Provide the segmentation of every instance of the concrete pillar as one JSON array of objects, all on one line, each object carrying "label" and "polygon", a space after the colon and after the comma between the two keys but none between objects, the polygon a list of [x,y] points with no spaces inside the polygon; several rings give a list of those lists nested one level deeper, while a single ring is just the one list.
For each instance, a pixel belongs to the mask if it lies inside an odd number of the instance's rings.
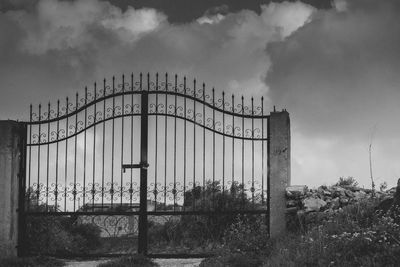
[{"label": "concrete pillar", "polygon": [[268,130],[269,132],[269,148],[268,152],[269,168],[269,182],[268,186],[269,190],[270,210],[270,238],[278,237],[286,232],[286,195],[285,197],[286,188],[291,182],[290,159],[291,155],[290,138],[290,121],[289,114],[285,109],[281,112],[271,112],[269,120]]},{"label": "concrete pillar", "polygon": [[26,126],[22,123],[11,121],[0,121],[0,257],[4,257],[17,256],[18,232],[19,227],[18,222],[18,213],[19,204],[23,205],[19,198],[19,190],[21,186],[24,186],[25,168],[24,154],[26,135]]}]

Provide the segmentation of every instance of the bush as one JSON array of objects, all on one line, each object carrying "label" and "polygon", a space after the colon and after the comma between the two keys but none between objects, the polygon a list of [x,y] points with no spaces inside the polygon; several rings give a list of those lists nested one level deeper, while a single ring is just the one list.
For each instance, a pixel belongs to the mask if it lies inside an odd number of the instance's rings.
[{"label": "bush", "polygon": [[340,177],[338,182],[334,185],[339,186],[345,186],[343,187],[350,186],[354,186],[354,187],[358,186],[358,183],[354,177],[348,176],[347,178],[341,177]]},{"label": "bush", "polygon": [[28,257],[26,258],[10,258],[0,259],[0,266],[15,267],[53,267],[64,266],[65,264],[61,260],[53,258],[47,257]]},{"label": "bush", "polygon": [[304,214],[302,222],[303,232],[291,233],[277,240],[265,240],[266,228],[256,220],[245,218],[241,218],[231,225],[224,235],[224,250],[220,251],[220,255],[203,261],[201,266],[310,266],[399,266],[400,258],[400,208],[385,213],[375,210],[380,200],[374,199],[365,199],[355,204],[347,206],[335,212],[318,212]]},{"label": "bush", "polygon": [[185,192],[185,198],[184,206],[185,210],[206,211],[213,212],[214,215],[209,214],[199,215],[187,215],[181,216],[179,220],[170,220],[163,224],[153,224],[149,225],[149,235],[151,240],[156,243],[168,242],[173,245],[180,245],[186,247],[212,247],[221,242],[226,230],[236,221],[236,213],[218,213],[225,211],[237,211],[245,209],[256,208],[257,204],[250,203],[245,193],[244,186],[238,183],[234,183],[229,190],[222,188],[218,181],[214,182],[208,181],[204,187],[197,186],[191,190]]},{"label": "bush", "polygon": [[98,267],[137,267],[154,267],[159,266],[159,265],[155,263],[150,259],[140,254],[136,255],[135,255],[123,257],[98,265]]},{"label": "bush", "polygon": [[334,213],[313,213],[323,215],[323,219],[315,221],[303,235],[296,234],[292,234],[277,241],[274,246],[270,257],[266,259],[266,266],[397,266],[400,261],[400,225],[396,222],[400,217],[400,212],[394,215],[384,214],[375,211],[376,204],[376,200],[364,200],[358,204],[347,206],[341,211]]},{"label": "bush", "polygon": [[261,255],[252,254],[248,254],[234,253],[212,258],[208,258],[204,260],[200,263],[199,267],[255,267],[262,266],[263,264],[263,259],[259,256]]},{"label": "bush", "polygon": [[237,221],[232,224],[225,233],[223,239],[223,243],[224,247],[229,249],[230,252],[252,253],[259,254],[264,253],[269,243],[268,240],[268,228],[265,221],[262,217],[258,216],[248,216],[241,216],[237,218]]},{"label": "bush", "polygon": [[[96,224],[82,224],[78,223],[78,216],[54,216],[46,215],[44,216],[28,216],[26,219],[26,239],[27,241],[24,248],[28,253],[41,255],[42,254],[52,255],[61,253],[82,254],[87,252],[100,246],[100,236],[101,230]],[[32,187],[28,187],[25,198],[26,202],[25,205],[29,211],[42,212],[57,211],[57,206],[48,206],[45,204],[39,204],[38,197]]]},{"label": "bush", "polygon": [[97,225],[89,224],[80,224],[76,222],[76,218],[72,217],[52,216],[30,216],[27,221],[27,239],[26,250],[32,254],[45,254],[49,255],[70,253],[71,254],[79,254],[86,253],[100,245],[100,230]]}]

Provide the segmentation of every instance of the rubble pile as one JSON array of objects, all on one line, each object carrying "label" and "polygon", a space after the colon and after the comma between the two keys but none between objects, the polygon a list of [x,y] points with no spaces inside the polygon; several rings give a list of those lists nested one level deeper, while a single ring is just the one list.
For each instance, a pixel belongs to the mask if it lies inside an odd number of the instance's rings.
[{"label": "rubble pile", "polygon": [[[308,189],[308,187],[304,185],[296,185],[287,187],[286,191],[287,203],[287,210],[289,213],[300,212],[324,211],[328,212],[337,210],[345,206],[358,202],[359,200],[372,197],[373,193],[371,189],[366,189],[354,186],[321,186],[316,189]],[[393,188],[384,192],[380,191],[376,191],[375,196],[381,200],[393,198],[393,195],[397,188]]]}]

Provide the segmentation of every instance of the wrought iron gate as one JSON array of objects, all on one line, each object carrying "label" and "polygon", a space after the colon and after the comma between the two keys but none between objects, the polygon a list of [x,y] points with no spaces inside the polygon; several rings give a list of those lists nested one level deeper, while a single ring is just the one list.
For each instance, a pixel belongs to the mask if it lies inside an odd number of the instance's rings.
[{"label": "wrought iron gate", "polygon": [[[264,114],[263,97],[256,107],[253,98],[246,104],[243,96],[237,100],[233,95],[227,97],[223,92],[221,98],[216,98],[214,88],[208,94],[204,83],[199,86],[195,80],[189,83],[185,77],[180,81],[177,76],[141,75],[135,78],[133,74],[128,79],[123,75],[120,84],[113,78],[110,84],[105,79],[101,86],[94,84],[93,91],[85,88],[84,97],[77,95],[73,101],[68,98],[62,104],[59,100],[55,107],[50,104],[30,110],[30,119],[28,123],[26,181],[26,186],[22,189],[25,196],[23,217],[27,228],[44,217],[50,221],[46,226],[65,223],[57,218],[65,217],[72,224],[93,224],[99,226],[102,236],[131,237],[130,242],[138,242],[137,249],[139,253],[152,254],[187,254],[187,251],[170,251],[162,250],[168,240],[159,240],[160,229],[168,223],[184,227],[194,221],[196,225],[213,224],[215,228],[225,227],[218,218],[229,220],[239,215],[253,215],[264,219],[267,226],[269,222],[268,127],[269,116]],[[116,255],[134,251],[123,250],[110,252]],[[30,230],[24,229],[26,241],[30,236]],[[215,229],[207,229],[209,235],[216,235]],[[204,216],[207,220],[200,220],[198,216]],[[151,251],[158,244],[160,249]]]}]

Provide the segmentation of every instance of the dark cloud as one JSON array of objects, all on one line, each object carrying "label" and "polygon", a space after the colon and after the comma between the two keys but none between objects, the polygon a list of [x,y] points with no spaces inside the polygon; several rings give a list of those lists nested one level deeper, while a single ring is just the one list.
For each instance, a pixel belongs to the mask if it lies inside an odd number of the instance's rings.
[{"label": "dark cloud", "polygon": [[[211,9],[222,7],[227,8],[232,12],[236,12],[245,9],[256,11],[257,13],[261,12],[260,6],[268,4],[272,2],[280,3],[286,1],[284,0],[233,0],[102,0],[110,3],[125,10],[130,6],[136,8],[141,8],[145,7],[158,9],[166,14],[172,23],[179,22],[190,22],[201,16]],[[0,3],[0,11],[17,10],[33,10],[39,0],[2,0]],[[331,0],[302,0],[301,2],[311,5],[319,9],[328,9],[332,7]],[[285,0],[289,2],[295,2],[298,0]],[[72,2],[78,0],[62,0]]]}]

